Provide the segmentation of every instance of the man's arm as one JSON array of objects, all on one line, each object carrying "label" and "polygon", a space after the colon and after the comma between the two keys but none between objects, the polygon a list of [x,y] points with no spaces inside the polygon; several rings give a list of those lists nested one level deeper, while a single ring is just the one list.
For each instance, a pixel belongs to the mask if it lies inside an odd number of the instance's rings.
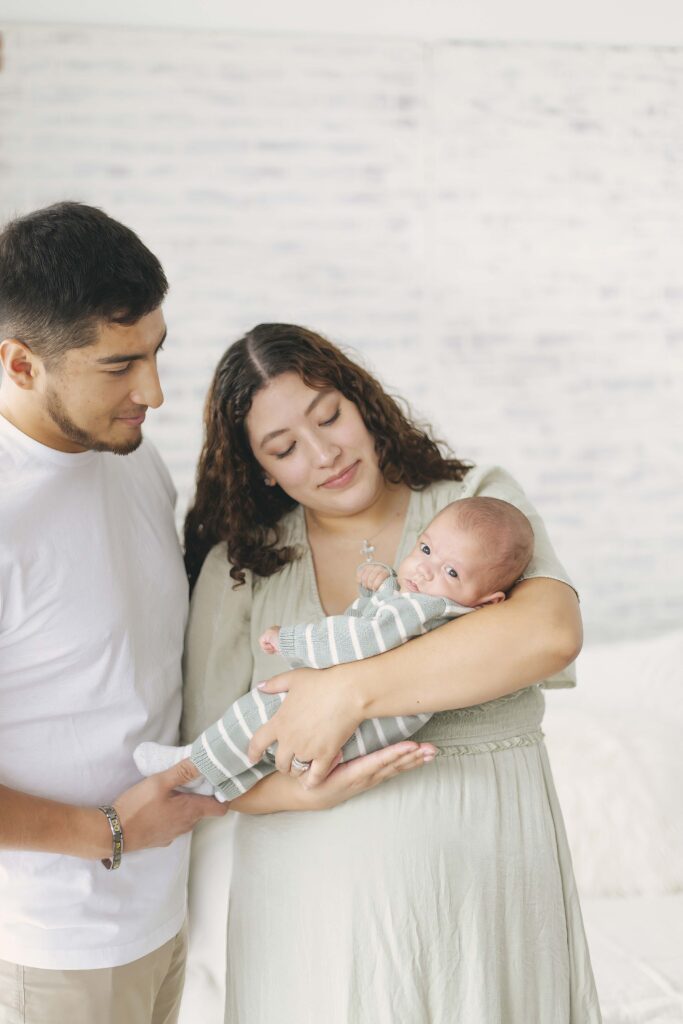
[{"label": "man's arm", "polygon": [[[57,853],[88,859],[100,859],[112,855],[112,834],[106,816],[96,807],[78,806],[34,796],[0,785],[0,848]],[[119,815],[124,837],[124,852],[169,845],[178,836],[192,829],[201,818],[207,816],[221,816],[227,812],[228,806],[208,797],[176,792],[174,788],[189,781],[187,765],[180,764],[144,780],[122,793],[113,803]]]},{"label": "man's arm", "polygon": [[60,853],[89,859],[102,858],[110,856],[112,834],[105,816],[95,808],[80,807],[38,797],[0,786],[0,848]]}]

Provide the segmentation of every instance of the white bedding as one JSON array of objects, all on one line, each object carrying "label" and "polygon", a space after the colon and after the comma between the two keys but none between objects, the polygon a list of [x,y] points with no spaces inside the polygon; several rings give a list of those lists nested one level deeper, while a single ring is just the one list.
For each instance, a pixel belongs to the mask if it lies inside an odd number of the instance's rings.
[{"label": "white bedding", "polygon": [[582,905],[593,965],[605,1024],[683,1024],[683,892],[655,897],[584,899]]},{"label": "white bedding", "polygon": [[683,1024],[683,680],[683,629],[657,637],[627,640],[621,643],[587,646],[579,658],[577,690],[547,693],[547,712],[544,725],[553,772],[565,818],[605,1024]]}]

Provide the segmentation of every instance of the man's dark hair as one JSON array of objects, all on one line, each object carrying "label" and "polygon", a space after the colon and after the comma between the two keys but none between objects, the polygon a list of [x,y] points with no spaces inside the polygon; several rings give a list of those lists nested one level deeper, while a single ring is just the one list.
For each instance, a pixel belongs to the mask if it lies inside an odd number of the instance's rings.
[{"label": "man's dark hair", "polygon": [[97,208],[75,202],[61,202],[11,221],[0,234],[0,338],[15,338],[23,342],[50,366],[69,349],[84,347],[95,342],[99,323],[133,324],[160,305],[169,286],[159,261],[132,231]]}]

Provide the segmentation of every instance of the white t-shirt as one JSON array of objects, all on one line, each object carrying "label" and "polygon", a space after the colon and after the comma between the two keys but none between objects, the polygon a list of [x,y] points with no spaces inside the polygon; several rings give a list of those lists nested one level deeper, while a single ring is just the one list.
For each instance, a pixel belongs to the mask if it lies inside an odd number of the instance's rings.
[{"label": "white t-shirt", "polygon": [[[40,445],[0,417],[0,783],[24,792],[73,804],[96,806],[109,803],[140,778],[131,754],[141,740],[177,743],[181,704],[181,653],[187,613],[187,584],[173,516],[175,493],[167,470],[149,441],[127,457],[95,452],[68,454]],[[108,872],[100,862],[54,854],[0,850],[0,959],[35,967],[59,969],[103,968],[130,962],[161,946],[180,930],[185,914],[189,837],[183,836],[166,848],[125,853],[119,870]]]}]

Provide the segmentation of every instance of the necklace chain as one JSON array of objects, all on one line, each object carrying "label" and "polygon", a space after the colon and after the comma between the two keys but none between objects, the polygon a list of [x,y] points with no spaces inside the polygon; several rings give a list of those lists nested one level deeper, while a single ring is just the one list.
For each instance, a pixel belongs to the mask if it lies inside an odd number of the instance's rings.
[{"label": "necklace chain", "polygon": [[372,537],[364,537],[360,550],[360,554],[364,557],[367,562],[372,562],[376,545],[370,543],[380,536],[381,532],[387,527],[392,520],[396,518],[396,513],[394,512],[390,519],[387,520],[377,531]]},{"label": "necklace chain", "polygon": [[394,510],[377,531],[368,537],[363,537],[361,546],[359,550],[365,561],[369,562],[373,560],[373,556],[376,549],[376,545],[372,543],[390,524],[404,512],[403,506],[398,510]]},{"label": "necklace chain", "polygon": [[378,531],[369,537],[363,539],[360,552],[366,562],[371,562],[377,546],[371,543],[382,533],[399,514],[398,512],[394,512],[385,522]]}]

